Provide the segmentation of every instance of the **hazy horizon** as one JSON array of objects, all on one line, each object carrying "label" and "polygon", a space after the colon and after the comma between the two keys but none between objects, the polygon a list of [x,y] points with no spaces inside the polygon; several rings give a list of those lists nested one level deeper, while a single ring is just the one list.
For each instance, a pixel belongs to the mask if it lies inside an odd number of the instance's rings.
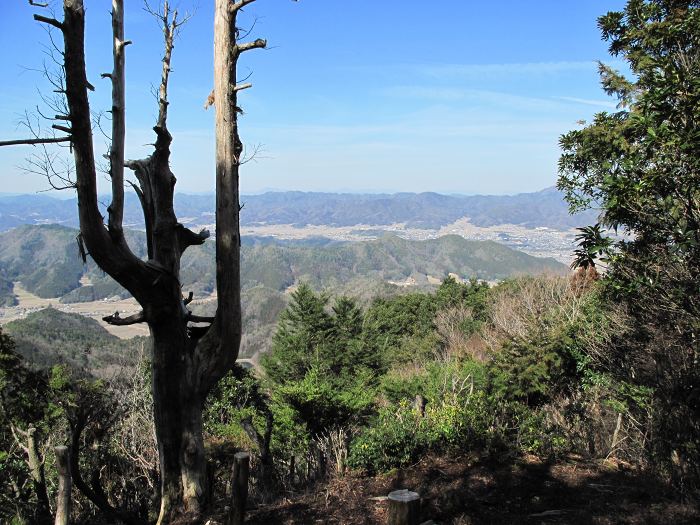
[{"label": "hazy horizon", "polygon": [[[416,195],[429,193],[447,196],[461,197],[490,196],[511,196],[523,194],[538,193],[556,189],[553,185],[538,190],[521,192],[485,194],[487,193],[466,193],[431,191],[415,192],[399,190],[367,190],[363,189],[353,190],[349,189],[329,190],[300,190],[290,189],[268,188],[253,192],[242,192],[240,196],[253,196],[271,193],[300,193],[342,195],[388,195],[407,194]],[[69,200],[76,197],[74,190],[40,190],[33,192],[0,192],[0,197],[46,196],[60,200]],[[215,194],[214,190],[196,192],[192,191],[180,191],[176,188],[175,195],[202,196],[211,196]],[[99,197],[109,196],[111,192],[100,192]],[[126,188],[125,193],[135,195],[134,191]]]}]

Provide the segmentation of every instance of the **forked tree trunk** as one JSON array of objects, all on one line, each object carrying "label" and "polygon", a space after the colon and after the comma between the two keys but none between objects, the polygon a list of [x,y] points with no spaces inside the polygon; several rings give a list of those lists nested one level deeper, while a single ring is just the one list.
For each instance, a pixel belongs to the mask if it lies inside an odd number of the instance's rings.
[{"label": "forked tree trunk", "polygon": [[[162,22],[165,44],[161,83],[158,94],[159,116],[154,130],[156,137],[154,152],[148,159],[124,162],[125,119],[125,49],[129,42],[124,39],[124,0],[112,0],[113,72],[102,75],[112,81],[113,139],[109,154],[112,195],[106,227],[98,205],[96,172],[88,91],[93,89],[86,75],[84,41],[85,15],[83,0],[63,0],[63,21],[35,14],[35,19],[60,30],[64,40],[65,91],[68,114],[56,117],[69,123],[71,127],[57,126],[67,137],[11,141],[0,145],[70,142],[74,159],[80,230],[79,241],[99,267],[131,293],[144,310],[125,319],[116,314],[103,319],[115,326],[147,322],[153,338],[152,380],[156,434],[159,450],[162,498],[158,524],[167,524],[187,515],[186,521],[194,521],[207,503],[206,465],[202,432],[202,408],[208,392],[235,364],[241,338],[239,197],[239,171],[243,149],[238,133],[237,91],[251,85],[236,86],[236,64],[243,51],[266,47],[265,40],[237,43],[236,15],[255,0],[215,0],[214,55],[214,97],[216,104],[216,260],[218,308],[213,318],[196,317],[186,308],[193,296],[183,299],[179,275],[181,254],[190,246],[203,244],[209,233],[206,229],[196,234],[177,222],[173,206],[175,180],[169,165],[171,137],[167,127],[167,90],[173,42],[179,24],[176,11],[171,14],[166,0],[157,16]],[[133,255],[122,231],[124,166],[133,170],[139,183],[132,185],[141,202],[145,218],[148,258],[146,262]],[[105,511],[117,516],[99,487],[91,491],[77,475],[76,484]],[[77,455],[73,467],[79,475]],[[48,6],[43,3],[32,3],[39,8]]]}]

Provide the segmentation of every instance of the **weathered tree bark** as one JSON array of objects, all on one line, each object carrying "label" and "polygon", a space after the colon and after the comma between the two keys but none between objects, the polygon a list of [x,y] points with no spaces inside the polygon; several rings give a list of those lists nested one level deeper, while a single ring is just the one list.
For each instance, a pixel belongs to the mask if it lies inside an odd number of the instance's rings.
[{"label": "weathered tree bark", "polygon": [[242,525],[244,521],[248,493],[249,471],[249,465],[250,457],[248,453],[242,452],[234,454],[234,462],[232,472],[230,505],[226,525]]},{"label": "weathered tree bark", "polygon": [[103,75],[111,79],[112,83],[112,139],[109,156],[110,164],[110,175],[112,183],[112,202],[108,209],[109,217],[109,231],[115,236],[122,236],[122,228],[124,197],[124,172],[125,122],[125,60],[124,51],[126,46],[132,42],[124,40],[124,23],[123,0],[112,0],[113,53],[114,68],[112,73]]},{"label": "weathered tree bark", "polygon": [[71,510],[71,490],[72,486],[69,463],[69,449],[65,446],[59,446],[55,448],[56,463],[59,481],[56,502],[56,506],[55,525],[69,525]]},{"label": "weathered tree bark", "polygon": [[[169,164],[172,138],[167,128],[168,88],[174,39],[179,25],[177,11],[171,13],[167,0],[156,16],[161,20],[165,39],[165,49],[159,94],[159,114],[154,130],[156,137],[153,154],[145,159],[125,162],[125,49],[123,0],[112,0],[113,71],[102,76],[112,81],[112,141],[109,154],[112,195],[106,226],[98,208],[96,172],[88,91],[93,89],[86,76],[84,41],[85,13],[83,0],[63,0],[63,21],[35,14],[35,19],[60,30],[64,41],[65,96],[69,114],[62,117],[71,127],[60,127],[69,137],[9,141],[24,143],[70,142],[74,160],[81,243],[98,266],[132,294],[142,307],[142,312],[124,319],[115,314],[104,319],[118,325],[147,322],[153,339],[152,380],[155,425],[160,458],[161,504],[158,524],[166,524],[184,516],[195,521],[207,502],[206,465],[202,432],[202,408],[208,392],[235,364],[241,338],[239,197],[239,172],[243,148],[238,132],[237,92],[251,85],[236,85],[236,63],[243,52],[267,46],[263,39],[240,44],[235,20],[239,11],[256,0],[215,0],[214,49],[214,91],[212,100],[216,100],[216,258],[218,309],[213,319],[194,316],[186,306],[193,297],[183,298],[180,280],[180,258],[189,246],[203,244],[210,233],[206,229],[196,234],[177,222],[173,204],[175,180]],[[145,219],[148,259],[144,261],[135,256],[125,240],[122,227],[124,199],[124,167],[132,169],[139,184],[131,184],[140,199]],[[104,512],[111,512],[102,491],[83,482],[76,467],[76,484],[103,504]]]}]

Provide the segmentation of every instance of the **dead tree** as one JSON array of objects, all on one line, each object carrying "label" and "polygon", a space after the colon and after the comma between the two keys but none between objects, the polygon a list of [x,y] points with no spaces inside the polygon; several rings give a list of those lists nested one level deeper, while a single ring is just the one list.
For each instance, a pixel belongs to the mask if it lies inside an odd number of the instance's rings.
[{"label": "dead tree", "polygon": [[26,460],[37,501],[35,512],[35,519],[37,523],[43,524],[47,524],[51,522],[50,508],[45,473],[44,464],[44,460],[39,451],[39,445],[37,441],[37,429],[32,426],[25,431],[10,423],[10,428],[16,443],[24,452],[28,456]]},{"label": "dead tree", "polygon": [[[124,162],[125,47],[129,44],[123,33],[123,0],[113,0],[114,70],[103,75],[112,82],[112,133],[109,157],[112,194],[106,225],[98,206],[96,169],[88,92],[92,87],[86,75],[84,40],[85,12],[83,0],[63,0],[63,20],[36,14],[35,19],[59,30],[63,38],[64,91],[68,114],[56,116],[68,124],[52,126],[66,135],[10,142],[27,144],[69,142],[73,157],[80,228],[80,242],[99,267],[130,292],[142,307],[142,312],[124,319],[114,315],[104,320],[117,325],[148,323],[153,340],[152,373],[155,424],[159,451],[162,496],[158,524],[165,524],[185,515],[189,519],[200,515],[208,498],[202,427],[202,408],[208,392],[236,362],[241,336],[239,196],[239,172],[244,148],[239,137],[236,71],[238,61],[243,52],[267,46],[263,39],[239,43],[236,19],[242,9],[256,0],[215,0],[214,38],[214,94],[216,119],[216,264],[218,309],[212,318],[194,316],[186,307],[193,296],[183,297],[180,281],[180,258],[188,247],[203,244],[210,233],[205,230],[196,233],[178,223],[173,206],[175,179],[169,164],[172,137],[167,127],[168,83],[173,42],[178,25],[177,12],[171,14],[166,0],[160,15],[165,37],[165,51],[158,99],[159,109],[153,153],[146,159]],[[133,186],[142,204],[146,227],[148,260],[137,258],[126,242],[122,227],[124,196],[124,166],[134,171],[137,181]]]}]

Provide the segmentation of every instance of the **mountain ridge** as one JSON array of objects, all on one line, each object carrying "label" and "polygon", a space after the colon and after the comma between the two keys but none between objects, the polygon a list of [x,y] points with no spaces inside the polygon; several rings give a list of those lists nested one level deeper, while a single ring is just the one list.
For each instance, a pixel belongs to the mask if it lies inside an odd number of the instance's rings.
[{"label": "mountain ridge", "polygon": [[[513,224],[530,228],[545,227],[562,230],[593,223],[596,219],[594,210],[571,216],[561,193],[553,187],[536,192],[507,195],[449,195],[430,192],[418,193],[360,194],[290,191],[241,196],[241,222],[243,226],[279,224],[344,226],[365,225],[386,226],[399,223],[415,228],[438,229],[467,216],[475,226],[487,227],[502,224]],[[44,195],[23,195],[19,196],[0,196],[0,232],[25,224],[61,224],[77,228],[77,204],[74,198],[62,200]],[[177,193],[175,197],[175,207],[181,222],[191,226],[214,224],[214,194],[197,195]],[[125,226],[135,229],[143,229],[143,221],[139,201],[134,193],[126,193],[124,216]],[[104,214],[109,197],[103,196],[99,198]]]},{"label": "mountain ridge", "polygon": [[[275,238],[257,237],[244,237],[242,244],[242,287],[246,289],[261,285],[280,293],[296,283],[306,281],[318,288],[343,288],[358,279],[375,282],[404,281],[410,278],[427,285],[430,278],[441,279],[453,272],[464,278],[496,280],[516,275],[547,272],[566,273],[566,266],[551,259],[534,257],[492,241],[476,241],[453,235],[421,241],[407,240],[392,234],[386,233],[378,239],[358,242],[314,240],[278,242]],[[61,225],[22,226],[0,234],[0,278],[5,284],[0,289],[4,294],[0,299],[10,306],[12,294],[10,283],[20,281],[29,292],[45,298],[58,297],[64,302],[78,302],[98,300],[117,295],[124,298],[127,293],[101,271],[88,257],[88,264],[83,264],[75,239],[77,230]],[[215,289],[214,243],[210,241],[197,249],[188,250],[182,260],[181,275],[183,290],[192,290],[199,296],[209,296]],[[127,231],[127,240],[137,256],[145,257],[145,240],[143,232]]]}]

